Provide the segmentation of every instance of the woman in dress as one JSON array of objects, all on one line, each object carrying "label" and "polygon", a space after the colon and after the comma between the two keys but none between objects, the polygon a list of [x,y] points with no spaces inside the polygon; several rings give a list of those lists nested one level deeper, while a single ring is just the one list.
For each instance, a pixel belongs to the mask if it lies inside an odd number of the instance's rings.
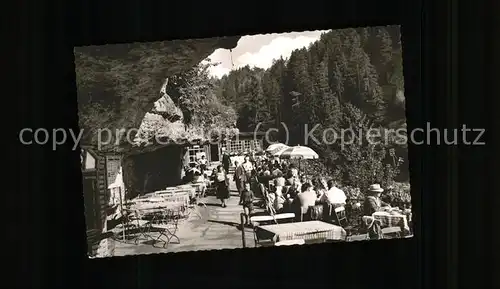
[{"label": "woman in dress", "polygon": [[215,178],[215,179],[217,186],[217,190],[216,194],[217,198],[221,201],[221,205],[224,209],[226,206],[226,200],[229,198],[230,194],[228,184],[229,184],[226,172],[223,167],[219,165],[217,168],[217,172]]}]

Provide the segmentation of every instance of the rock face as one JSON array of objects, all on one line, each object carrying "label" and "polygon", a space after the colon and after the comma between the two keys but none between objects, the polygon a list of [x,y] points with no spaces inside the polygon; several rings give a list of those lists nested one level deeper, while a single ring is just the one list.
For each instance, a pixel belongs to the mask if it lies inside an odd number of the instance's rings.
[{"label": "rock face", "polygon": [[110,144],[116,144],[126,141],[122,135],[119,142],[116,138],[116,130],[126,131],[138,129],[145,114],[154,108],[154,103],[161,97],[160,90],[165,81],[168,77],[182,72],[197,64],[219,48],[230,49],[235,47],[240,37],[225,37],[219,38],[168,41],[162,42],[80,47],[75,49],[75,63],[77,79],[80,125],[84,132],[82,143],[96,145],[98,129],[112,131],[111,138],[105,138],[106,142]]}]

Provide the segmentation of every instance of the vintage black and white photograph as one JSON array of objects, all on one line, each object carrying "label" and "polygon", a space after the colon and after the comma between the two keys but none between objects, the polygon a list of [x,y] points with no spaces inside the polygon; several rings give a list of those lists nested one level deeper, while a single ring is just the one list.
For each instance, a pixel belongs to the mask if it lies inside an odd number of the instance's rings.
[{"label": "vintage black and white photograph", "polygon": [[207,250],[233,249],[325,243],[372,241],[413,236],[407,139],[401,34],[399,25],[296,32],[78,47],[74,48],[80,132],[79,136],[88,254],[91,258]]}]

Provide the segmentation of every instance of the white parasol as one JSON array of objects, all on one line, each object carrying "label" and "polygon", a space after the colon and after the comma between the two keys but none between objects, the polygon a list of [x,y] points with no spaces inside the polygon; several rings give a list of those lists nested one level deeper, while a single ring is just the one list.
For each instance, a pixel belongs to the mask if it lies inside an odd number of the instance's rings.
[{"label": "white parasol", "polygon": [[319,158],[319,156],[315,151],[308,147],[304,146],[298,146],[300,145],[292,147],[291,147],[282,151],[279,153],[279,157],[285,159],[315,159]]},{"label": "white parasol", "polygon": [[267,147],[266,152],[267,152],[273,155],[277,152],[282,150],[286,148],[288,148],[290,147],[286,145],[281,143],[273,143]]},{"label": "white parasol", "polygon": [[280,152],[279,153],[279,157],[285,159],[298,159],[299,161],[299,169],[300,171],[301,164],[301,160],[304,159],[317,159],[320,157],[319,156],[315,151],[308,147],[304,146],[298,146],[291,147]]}]

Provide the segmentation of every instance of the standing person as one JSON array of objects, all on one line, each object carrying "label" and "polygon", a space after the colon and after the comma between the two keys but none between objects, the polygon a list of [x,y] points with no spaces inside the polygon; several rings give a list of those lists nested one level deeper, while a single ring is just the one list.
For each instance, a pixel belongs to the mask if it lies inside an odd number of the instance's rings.
[{"label": "standing person", "polygon": [[202,173],[204,173],[207,168],[207,158],[206,160],[205,155],[202,155],[199,161],[199,166]]},{"label": "standing person", "polygon": [[245,175],[243,167],[240,165],[239,165],[238,161],[235,161],[235,167],[236,165],[235,171],[233,177],[233,181],[235,182],[237,190],[239,194],[240,199],[239,201],[239,205],[242,205],[242,192],[244,188]]},{"label": "standing person", "polygon": [[253,164],[250,160],[250,158],[247,154],[244,158],[244,163],[243,161],[242,166],[246,175],[247,179],[249,179],[251,178],[251,174],[254,169],[254,165]]},{"label": "standing person", "polygon": [[223,167],[219,165],[217,169],[216,177],[215,177],[217,184],[217,190],[216,194],[217,198],[221,201],[221,207],[225,208],[226,206],[226,201],[230,196],[228,180],[227,175]]},{"label": "standing person", "polygon": [[253,206],[254,194],[252,190],[251,191],[250,183],[246,182],[244,186],[244,188],[242,192],[242,203],[244,211],[245,219],[245,223],[248,227],[250,224],[250,215],[252,214],[253,210]]},{"label": "standing person", "polygon": [[228,171],[229,173],[229,169],[231,162],[231,160],[229,155],[226,151],[225,153],[224,151],[222,159],[222,163],[223,167],[227,174]]},{"label": "standing person", "polygon": [[252,151],[250,155],[250,162],[251,162],[255,165],[256,165],[256,161],[257,161],[255,154],[255,151]]}]

